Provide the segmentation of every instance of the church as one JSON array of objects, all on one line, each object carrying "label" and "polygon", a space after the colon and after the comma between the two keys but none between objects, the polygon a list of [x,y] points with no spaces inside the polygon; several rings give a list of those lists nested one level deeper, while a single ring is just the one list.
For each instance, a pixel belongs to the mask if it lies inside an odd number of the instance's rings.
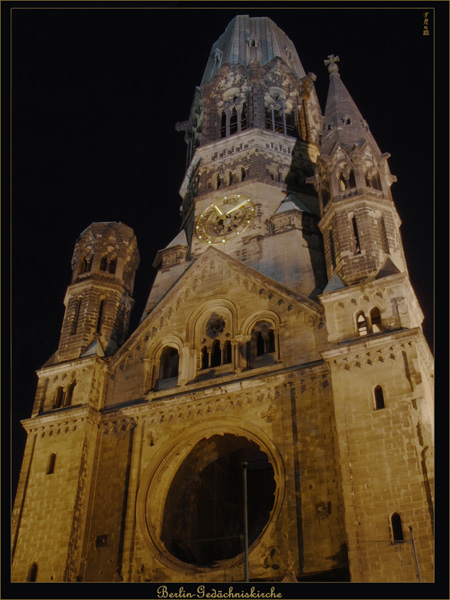
[{"label": "church", "polygon": [[176,125],[187,143],[187,168],[180,190],[182,202],[179,233],[154,257],[157,273],[138,327],[130,332],[134,281],[140,258],[132,223],[94,222],[80,234],[72,256],[72,278],[64,299],[65,309],[58,349],[40,369],[32,416],[22,421],[27,440],[12,518],[12,582],[270,582],[341,581],[365,583],[433,582],[434,420],[433,359],[422,330],[423,315],[409,278],[391,186],[396,180],[388,165],[389,154],[380,147],[340,75],[338,55],[324,60],[330,81],[323,115],[311,72],[306,72],[291,40],[270,18],[236,15],[210,50],[201,82],[195,89],[188,120]]}]

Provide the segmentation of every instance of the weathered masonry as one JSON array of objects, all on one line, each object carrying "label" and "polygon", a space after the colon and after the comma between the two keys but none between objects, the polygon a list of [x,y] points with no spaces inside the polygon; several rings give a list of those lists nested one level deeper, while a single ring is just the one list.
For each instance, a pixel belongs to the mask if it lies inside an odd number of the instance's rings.
[{"label": "weathered masonry", "polygon": [[181,186],[182,206],[180,233],[155,256],[157,274],[138,328],[129,334],[134,279],[139,260],[136,237],[130,226],[114,222],[94,223],[81,234],[74,250],[59,347],[41,369],[32,416],[22,422],[28,437],[13,515],[13,582],[57,582],[230,582],[244,579],[243,512],[243,463],[247,481],[249,578],[253,581],[293,581],[412,582],[433,580],[433,360],[421,330],[423,316],[409,279],[391,187],[395,179],[367,124],[340,77],[337,56],[328,56],[329,90],[324,115],[319,104],[312,74],[307,74],[291,41],[269,18],[234,17],[211,50],[201,83],[195,92],[188,120],[177,125],[188,145],[188,166]]}]

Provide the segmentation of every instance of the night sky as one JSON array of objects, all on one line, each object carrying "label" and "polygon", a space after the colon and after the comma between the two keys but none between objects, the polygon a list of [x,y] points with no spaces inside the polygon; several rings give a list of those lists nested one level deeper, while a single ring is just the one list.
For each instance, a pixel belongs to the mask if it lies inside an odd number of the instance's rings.
[{"label": "night sky", "polygon": [[[302,4],[280,2],[275,5],[235,4],[229,9],[215,3],[166,5],[106,3],[63,4],[17,3],[12,10],[12,86],[11,205],[3,195],[3,219],[11,222],[11,331],[12,355],[11,414],[13,453],[12,478],[14,491],[26,437],[18,420],[30,417],[36,386],[36,372],[57,349],[64,310],[63,299],[70,280],[72,251],[78,235],[93,221],[120,221],[135,229],[141,258],[134,293],[133,330],[140,319],[155,273],[152,264],[158,249],[165,247],[179,231],[179,190],[184,174],[186,148],[182,133],[175,131],[175,124],[188,118],[195,85],[199,85],[212,46],[236,13],[270,17],[293,40],[305,70],[317,74],[316,88],[324,110],[329,76],[323,61],[330,54],[338,54],[341,77],[371,129],[381,151],[391,153],[390,170],[398,179],[391,191],[402,222],[401,229],[410,277],[425,315],[424,329],[429,343],[433,343],[433,130],[434,12],[430,5],[430,36],[423,36],[425,3],[394,8],[335,4],[336,8],[301,8]],[[9,26],[9,16],[4,2],[2,24]]]}]

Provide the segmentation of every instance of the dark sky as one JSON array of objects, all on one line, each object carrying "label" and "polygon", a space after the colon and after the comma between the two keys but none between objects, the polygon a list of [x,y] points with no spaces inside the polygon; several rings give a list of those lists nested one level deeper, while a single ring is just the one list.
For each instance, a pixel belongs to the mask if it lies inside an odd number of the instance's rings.
[{"label": "dark sky", "polygon": [[[200,8],[181,2],[177,7],[127,3],[97,5],[89,2],[75,8],[70,3],[42,5],[38,2],[12,4],[12,171],[11,215],[5,214],[6,197],[2,197],[4,219],[11,219],[12,295],[12,392],[13,492],[26,438],[18,421],[30,416],[37,381],[35,373],[57,348],[64,311],[63,300],[71,275],[70,261],[77,236],[93,221],[122,221],[135,230],[142,260],[136,277],[133,329],[138,323],[155,274],[151,265],[158,249],[167,245],[179,230],[179,190],[184,173],[186,152],[182,133],[175,132],[175,123],[188,118],[195,85],[199,86],[211,47],[236,13],[271,17],[294,42],[305,71],[316,73],[318,97],[324,110],[329,76],[323,62],[329,54],[339,54],[341,77],[367,122],[381,150],[391,154],[390,168],[399,181],[393,185],[393,197],[403,224],[401,230],[412,282],[425,315],[424,329],[431,345],[433,334],[433,81],[434,11],[429,4],[431,36],[423,36],[424,5],[402,3],[401,8],[368,8],[369,3],[345,5],[337,3],[336,8],[301,8],[301,3],[251,9],[203,3]],[[3,2],[2,25],[10,21]]]}]

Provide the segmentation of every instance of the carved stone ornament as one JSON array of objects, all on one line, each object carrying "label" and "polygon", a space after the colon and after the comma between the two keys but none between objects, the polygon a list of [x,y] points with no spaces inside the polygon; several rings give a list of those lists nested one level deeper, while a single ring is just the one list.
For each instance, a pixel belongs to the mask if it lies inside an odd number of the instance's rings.
[{"label": "carved stone ornament", "polygon": [[206,325],[206,333],[210,338],[214,338],[224,331],[225,325],[225,320],[220,316],[213,312]]}]

